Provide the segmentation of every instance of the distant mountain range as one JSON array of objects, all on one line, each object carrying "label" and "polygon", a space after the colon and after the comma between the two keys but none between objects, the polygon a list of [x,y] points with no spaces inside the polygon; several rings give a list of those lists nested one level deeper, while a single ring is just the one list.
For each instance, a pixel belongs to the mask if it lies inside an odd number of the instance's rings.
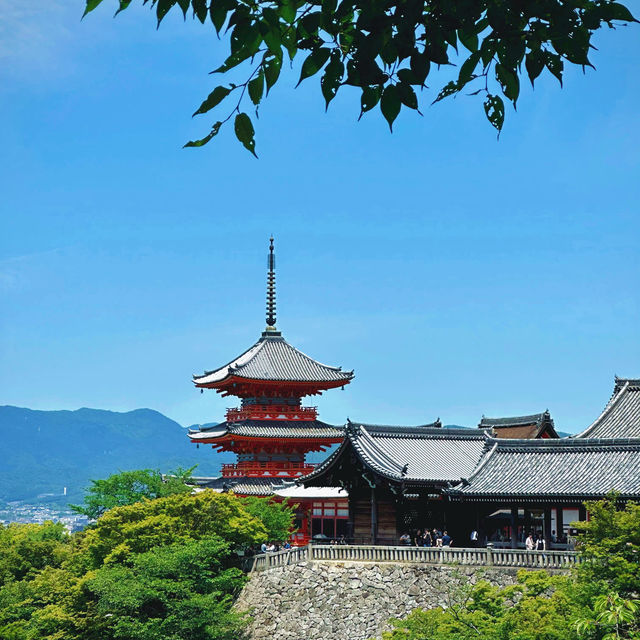
[{"label": "distant mountain range", "polygon": [[[207,446],[197,448],[187,438],[185,428],[157,411],[144,409],[123,413],[85,408],[74,411],[39,411],[10,406],[0,406],[0,501],[13,501],[66,503],[82,501],[83,489],[89,485],[91,479],[103,478],[118,471],[145,468],[158,469],[164,472],[180,467],[187,468],[197,464],[196,475],[218,475],[221,463],[234,460],[233,454],[216,454]],[[62,494],[67,487],[67,497]]]}]

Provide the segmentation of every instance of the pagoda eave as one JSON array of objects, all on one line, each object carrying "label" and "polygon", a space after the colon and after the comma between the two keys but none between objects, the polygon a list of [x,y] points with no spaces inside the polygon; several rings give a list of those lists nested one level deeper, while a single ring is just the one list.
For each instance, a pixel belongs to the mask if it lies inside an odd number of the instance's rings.
[{"label": "pagoda eave", "polygon": [[317,395],[326,390],[345,386],[351,382],[351,377],[340,380],[307,382],[291,380],[265,380],[245,378],[232,375],[222,380],[208,383],[199,383],[197,377],[194,381],[195,388],[206,389],[214,389],[223,396],[254,397],[264,395],[269,396],[273,394],[280,396],[289,394],[293,397],[300,397],[308,395]]},{"label": "pagoda eave", "polygon": [[254,436],[240,436],[233,434],[226,434],[222,436],[215,436],[210,438],[204,437],[201,438],[189,436],[192,443],[201,444],[210,444],[215,447],[225,447],[229,445],[255,444],[260,442],[269,443],[278,442],[293,447],[298,446],[305,447],[324,447],[339,444],[343,441],[343,437],[320,437],[316,438],[302,437],[286,437],[268,436],[264,437]]}]

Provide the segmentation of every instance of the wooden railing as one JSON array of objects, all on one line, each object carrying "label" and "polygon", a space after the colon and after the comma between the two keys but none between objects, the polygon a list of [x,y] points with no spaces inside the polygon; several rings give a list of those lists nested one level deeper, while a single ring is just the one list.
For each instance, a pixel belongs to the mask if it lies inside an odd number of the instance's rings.
[{"label": "wooden railing", "polygon": [[226,463],[222,464],[221,472],[223,477],[271,477],[276,476],[285,477],[295,477],[304,475],[309,473],[316,468],[316,464],[303,462],[269,461],[245,461],[237,463]]},{"label": "wooden railing", "polygon": [[324,545],[310,544],[305,547],[274,553],[261,554],[245,560],[245,570],[255,571],[302,562],[345,562],[453,565],[530,568],[566,569],[575,565],[581,560],[574,551],[529,551],[516,549],[432,548],[405,546],[337,545]]},{"label": "wooden railing", "polygon": [[247,405],[240,408],[228,408],[226,412],[226,418],[228,422],[236,422],[242,420],[252,419],[261,420],[267,419],[272,420],[289,420],[312,421],[317,419],[317,407],[300,406],[290,405]]}]

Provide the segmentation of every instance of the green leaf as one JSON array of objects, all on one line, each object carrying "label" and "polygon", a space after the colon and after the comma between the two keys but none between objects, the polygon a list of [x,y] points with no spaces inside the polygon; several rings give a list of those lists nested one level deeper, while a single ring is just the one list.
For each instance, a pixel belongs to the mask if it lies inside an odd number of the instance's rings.
[{"label": "green leaf", "polygon": [[561,86],[563,85],[562,78],[564,65],[562,59],[558,54],[554,54],[546,50],[544,53],[545,64],[547,68],[559,81]]},{"label": "green leaf", "polygon": [[156,7],[157,23],[158,26],[169,11],[176,3],[176,0],[158,0]]},{"label": "green leaf", "polygon": [[496,95],[489,94],[484,103],[484,108],[486,116],[489,121],[497,130],[498,134],[501,132],[504,121],[505,112],[504,109],[504,104],[501,98]]},{"label": "green leaf", "polygon": [[517,75],[512,71],[499,63],[495,67],[496,78],[502,87],[503,94],[515,104],[519,94],[519,81]]},{"label": "green leaf", "polygon": [[207,3],[206,0],[190,0],[193,7],[194,14],[203,25],[206,20],[208,13]]},{"label": "green leaf", "polygon": [[258,50],[262,41],[262,36],[259,27],[257,23],[252,23],[248,22],[242,22],[235,26],[232,32],[230,39],[231,51],[233,55],[243,55],[246,57],[252,57]]},{"label": "green leaf", "polygon": [[477,34],[474,29],[474,31],[469,32],[462,30],[458,30],[458,37],[461,43],[471,52],[477,52],[479,43]]},{"label": "green leaf", "polygon": [[418,82],[422,85],[428,76],[430,69],[430,61],[427,55],[423,53],[422,54],[415,51],[410,58],[410,68]]},{"label": "green leaf", "polygon": [[342,78],[344,74],[344,65],[340,58],[340,54],[338,53],[332,56],[331,60],[327,66],[324,74],[321,80],[321,89],[325,100],[327,110],[329,105],[329,104],[336,94],[342,82]]},{"label": "green leaf", "polygon": [[619,3],[612,2],[606,6],[607,16],[609,20],[616,20],[626,22],[638,22],[631,13],[629,9],[625,6]]},{"label": "green leaf", "polygon": [[217,135],[223,123],[219,121],[213,125],[212,131],[208,135],[201,139],[187,142],[184,146],[184,148],[195,147],[200,147],[208,143],[211,139]]},{"label": "green leaf", "polygon": [[422,83],[418,81],[414,73],[409,69],[404,68],[397,71],[396,74],[400,81],[406,84],[417,85],[421,85]]},{"label": "green leaf", "polygon": [[184,18],[186,18],[187,13],[191,3],[191,0],[177,0],[177,2],[181,9],[182,9]]},{"label": "green leaf", "polygon": [[297,12],[296,7],[295,0],[283,0],[279,7],[278,13],[287,23],[292,24],[296,17]]},{"label": "green leaf", "polygon": [[495,54],[497,49],[498,41],[495,37],[489,37],[484,39],[480,48],[482,61],[485,68],[489,65]]},{"label": "green leaf", "polygon": [[473,74],[480,60],[481,55],[478,50],[470,55],[461,67],[458,79],[458,84],[461,89],[465,85],[473,78]]},{"label": "green leaf", "polygon": [[362,88],[361,101],[361,112],[359,118],[360,119],[364,113],[374,108],[380,100],[382,92],[381,85],[375,86],[366,86]]},{"label": "green leaf", "polygon": [[447,44],[443,41],[437,41],[439,42],[425,43],[425,52],[429,59],[433,62],[440,65],[444,64],[448,64],[449,60],[447,52]]},{"label": "green leaf", "polygon": [[[117,15],[122,11],[123,11],[131,4],[131,0],[119,0],[119,7],[115,14],[116,15]],[[99,0],[100,3],[103,0]]]},{"label": "green leaf", "polygon": [[86,0],[86,3],[85,10],[82,17],[86,16],[86,15],[92,11],[99,5],[102,3],[102,0]]},{"label": "green leaf", "polygon": [[219,35],[226,21],[229,9],[222,0],[212,0],[209,10],[210,18],[216,30]]},{"label": "green leaf", "polygon": [[457,81],[450,81],[440,92],[432,104],[434,104],[450,96],[459,92],[461,88],[459,86]]},{"label": "green leaf", "polygon": [[302,66],[301,73],[297,86],[305,79],[317,73],[325,64],[329,58],[331,50],[323,47],[315,50],[306,58]]},{"label": "green leaf", "polygon": [[541,73],[545,65],[544,55],[541,50],[537,49],[528,53],[526,57],[525,64],[526,69],[532,85],[534,87],[534,81]]},{"label": "green leaf", "polygon": [[260,30],[263,39],[269,50],[273,53],[280,53],[282,42],[281,33],[279,25],[275,26],[275,27],[263,21],[260,25]]},{"label": "green leaf", "polygon": [[380,105],[381,111],[388,123],[391,131],[393,131],[393,123],[400,112],[401,108],[401,101],[397,86],[390,84],[384,90],[381,97]]},{"label": "green leaf", "polygon": [[198,109],[194,112],[193,116],[207,112],[219,104],[231,91],[231,89],[223,86],[216,87],[202,103]]},{"label": "green leaf", "polygon": [[270,89],[276,82],[279,76],[281,68],[282,62],[282,56],[274,56],[267,61],[264,68],[267,91],[267,95]]},{"label": "green leaf", "polygon": [[258,105],[261,101],[264,89],[264,72],[261,70],[255,78],[249,82],[248,87],[248,91],[250,98],[254,105]]},{"label": "green leaf", "polygon": [[414,110],[418,110],[418,102],[417,97],[414,90],[411,85],[403,82],[399,82],[396,86],[397,88],[401,103],[410,108]]},{"label": "green leaf", "polygon": [[255,142],[254,137],[255,131],[249,116],[245,113],[241,113],[236,116],[234,123],[234,128],[237,139],[242,143],[244,147],[248,150],[257,158],[255,150]]},{"label": "green leaf", "polygon": [[298,42],[295,29],[291,28],[286,30],[282,36],[282,42],[286,49],[288,53],[290,60],[293,60],[298,50]]}]

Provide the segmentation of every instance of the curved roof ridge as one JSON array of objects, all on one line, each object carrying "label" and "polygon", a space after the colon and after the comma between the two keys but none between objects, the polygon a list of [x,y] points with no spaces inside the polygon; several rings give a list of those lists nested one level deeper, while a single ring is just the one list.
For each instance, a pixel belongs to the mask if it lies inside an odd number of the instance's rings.
[{"label": "curved roof ridge", "polygon": [[304,352],[290,344],[283,336],[279,338],[289,347],[305,358],[309,361],[314,364],[319,365],[324,368],[330,369],[337,372],[344,373],[345,375],[349,374],[353,374],[353,370],[349,371],[342,371],[342,366],[337,366],[337,367],[325,364],[313,358]]},{"label": "curved roof ridge", "polygon": [[589,433],[594,430],[605,417],[614,409],[616,405],[620,403],[627,389],[629,388],[630,384],[629,380],[625,380],[622,386],[618,387],[617,382],[619,380],[616,376],[616,385],[614,388],[614,393],[605,407],[598,417],[583,431],[573,436],[573,438],[587,438]]},{"label": "curved roof ridge", "polygon": [[251,356],[255,355],[262,347],[265,339],[262,337],[245,351],[241,354],[224,365],[212,370],[205,370],[205,373],[199,375],[193,374],[194,380],[212,376],[217,373],[223,372],[228,373],[229,368],[235,368],[241,360],[247,356],[243,363],[249,360],[249,354],[255,349],[254,353],[251,353]]},{"label": "curved roof ridge", "polygon": [[467,478],[463,478],[462,482],[466,484],[470,483],[472,480],[481,470],[487,463],[489,459],[496,450],[497,449],[499,440],[487,437],[486,446],[489,447],[492,440],[494,444],[487,449],[477,465],[471,474]]},{"label": "curved roof ridge", "polygon": [[346,436],[334,452],[333,452],[311,472],[295,480],[296,484],[305,484],[306,481],[314,479],[317,475],[322,475],[328,468],[332,466],[343,450],[349,443],[350,439]]},{"label": "curved roof ridge", "polygon": [[616,374],[615,379],[615,384],[614,391],[626,383],[628,383],[630,389],[636,387],[640,388],[640,378],[632,378],[618,377]]},{"label": "curved roof ridge", "polygon": [[[352,440],[354,447],[360,456],[368,459],[372,467],[379,472],[385,475],[394,475],[398,477],[403,477],[407,471],[405,471],[406,465],[401,467],[400,463],[386,455],[382,449],[378,446],[373,437],[369,434],[364,425],[360,425],[353,431],[353,437],[350,433],[348,436]],[[359,441],[359,437],[366,443],[366,449]]]}]

